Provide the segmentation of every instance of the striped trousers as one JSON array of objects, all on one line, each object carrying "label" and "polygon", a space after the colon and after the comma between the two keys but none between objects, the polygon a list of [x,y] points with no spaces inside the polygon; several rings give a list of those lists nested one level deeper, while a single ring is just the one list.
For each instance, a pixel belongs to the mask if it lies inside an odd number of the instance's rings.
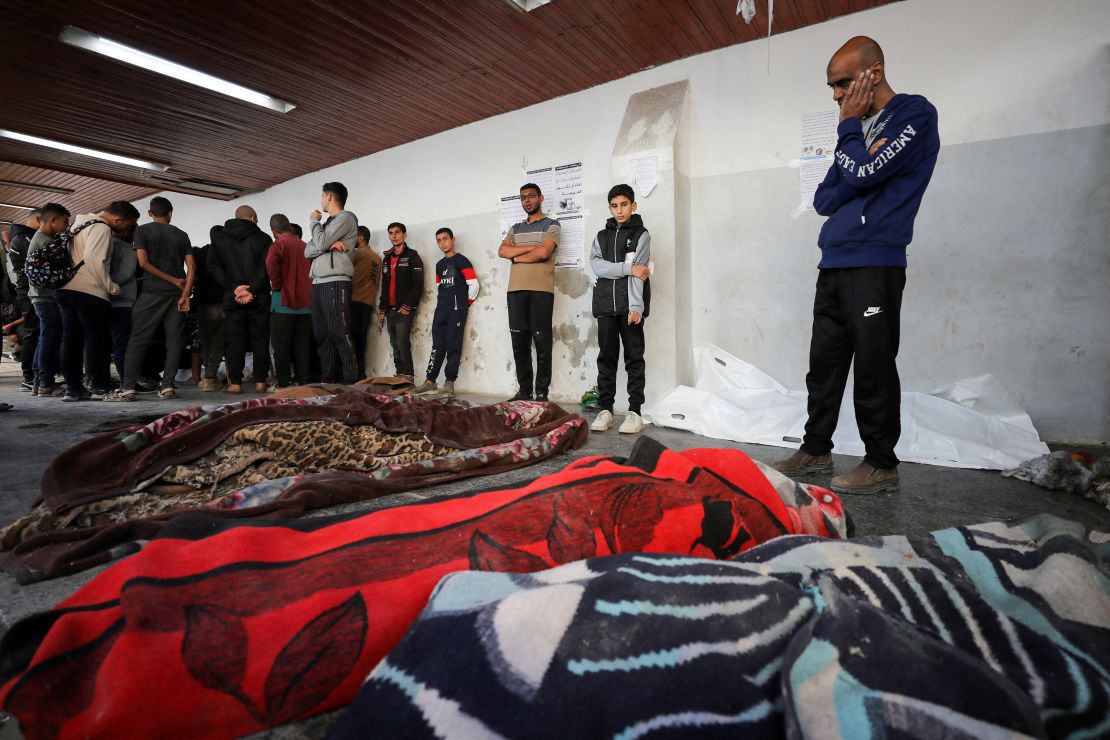
[{"label": "striped trousers", "polygon": [[311,312],[313,329],[321,364],[321,375],[324,382],[352,384],[358,381],[358,370],[350,330],[350,315],[351,283],[347,279],[330,282],[313,284]]}]

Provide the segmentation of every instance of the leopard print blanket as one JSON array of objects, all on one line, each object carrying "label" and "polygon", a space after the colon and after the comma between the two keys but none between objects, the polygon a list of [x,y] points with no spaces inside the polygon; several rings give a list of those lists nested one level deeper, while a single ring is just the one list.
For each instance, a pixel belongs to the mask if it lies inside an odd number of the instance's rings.
[{"label": "leopard print blanket", "polygon": [[258,483],[304,473],[341,470],[369,473],[386,466],[430,460],[454,452],[454,448],[434,444],[421,434],[384,432],[368,425],[349,425],[338,421],[265,422],[239,429],[209,453],[187,464],[172,466],[136,492],[93,502],[56,514],[42,503],[3,530],[0,541],[7,548],[35,534],[69,528],[97,527],[194,508],[219,505],[224,496]]}]

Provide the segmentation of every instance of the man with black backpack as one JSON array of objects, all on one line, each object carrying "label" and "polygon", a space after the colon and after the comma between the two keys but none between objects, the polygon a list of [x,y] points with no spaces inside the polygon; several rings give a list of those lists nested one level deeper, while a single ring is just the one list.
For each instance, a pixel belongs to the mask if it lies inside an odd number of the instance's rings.
[{"label": "man with black backpack", "polygon": [[[62,320],[61,364],[67,387],[63,401],[101,400],[108,394],[110,385],[111,341],[110,337],[111,309],[109,296],[119,292],[119,286],[110,280],[111,240],[113,232],[123,233],[139,219],[139,211],[128,201],[115,201],[99,214],[84,214],[77,217],[72,228],[63,234],[69,236],[70,258],[76,271],[55,293]],[[92,388],[87,390],[83,381],[82,364],[86,357]],[[38,251],[52,253],[56,240]]]},{"label": "man with black backpack", "polygon": [[[35,380],[31,395],[41,397],[61,396],[61,388],[56,383],[56,376],[60,368],[60,350],[62,334],[61,316],[54,296],[54,289],[31,284],[28,279],[28,295],[39,322],[40,331],[34,361]],[[40,225],[30,242],[27,252],[27,261],[34,262],[33,254],[68,229],[71,214],[64,206],[51,202],[43,206]]]},{"label": "man with black backpack", "polygon": [[28,213],[25,224],[13,224],[10,229],[10,241],[5,268],[16,293],[16,304],[22,318],[21,361],[23,378],[20,391],[32,391],[34,382],[34,360],[39,332],[39,323],[28,294],[28,284],[24,269],[30,241],[41,225],[41,209],[34,209]]}]

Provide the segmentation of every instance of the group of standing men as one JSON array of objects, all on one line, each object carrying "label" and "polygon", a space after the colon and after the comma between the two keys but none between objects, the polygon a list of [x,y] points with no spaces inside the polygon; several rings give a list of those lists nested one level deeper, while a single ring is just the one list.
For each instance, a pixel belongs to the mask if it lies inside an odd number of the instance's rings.
[{"label": "group of standing men", "polygon": [[[832,478],[832,489],[844,493],[873,493],[897,488],[901,393],[896,361],[907,246],[940,149],[936,110],[923,96],[896,94],[888,83],[882,49],[869,37],[854,37],[838,50],[827,66],[827,82],[841,111],[834,161],[813,199],[816,211],[827,218],[818,241],[822,252],[816,289],[807,387],[809,394],[806,434],[798,453],[773,465],[788,476],[832,472],[832,440],[848,375],[854,363],[856,419],[867,451],[863,463],[847,474]],[[421,257],[406,244],[404,224],[389,224],[390,249],[381,261],[369,248],[369,233],[345,207],[348,192],[340,183],[326,183],[320,209],[311,213],[311,242],[307,245],[282,213],[269,220],[273,240],[259,229],[253,209],[241,205],[234,219],[213,230],[207,272],[221,288],[230,392],[240,392],[246,346],[254,350],[254,377],[262,391],[273,340],[280,385],[290,382],[287,357],[294,354],[297,380],[307,377],[307,337],[315,335],[323,380],[350,384],[364,376],[365,343],[375,290],[359,279],[360,259],[369,259],[363,272],[382,275],[377,319],[387,325],[398,374],[414,380],[409,334],[424,285]],[[89,395],[81,380],[82,344],[89,356],[94,394],[104,394],[108,366],[84,339],[102,348],[109,346],[110,297],[120,291],[110,276],[110,241],[132,231],[138,214],[128,203],[76,218],[73,257],[83,267],[63,289],[31,295],[20,284],[23,320],[42,324],[38,350],[30,342],[24,367],[27,382],[54,392],[49,359],[39,364],[43,346],[54,347],[62,333],[61,361],[72,400]],[[513,400],[548,400],[552,371],[555,250],[560,238],[560,224],[543,213],[541,188],[529,182],[519,192],[526,219],[512,227],[497,252],[511,263],[507,295],[508,320],[519,388]],[[138,350],[161,322],[168,338],[164,382],[172,395],[173,336],[180,336],[180,314],[188,311],[198,267],[183,233],[171,226],[169,202],[152,200],[151,221],[134,233],[138,263],[147,277],[138,301],[118,398],[132,397],[142,359]],[[600,281],[618,281],[600,288],[621,310],[596,312],[607,336],[599,358],[599,385],[605,385],[610,420],[618,343],[624,344],[630,377],[630,400],[636,411],[643,399],[643,327],[647,251],[628,240],[627,249],[599,247],[612,239],[602,230],[590,260]],[[418,392],[437,392],[435,379],[446,356],[448,382],[456,377],[467,308],[478,290],[472,265],[454,251],[454,235],[445,227],[435,235],[445,258],[436,266],[439,300],[433,324],[433,347],[426,380]],[[26,258],[26,243],[41,245],[67,226],[69,213],[51,203],[27,229],[12,228],[15,262]],[[610,191],[610,230],[643,229],[641,221],[628,221],[636,207],[632,190],[623,184]],[[216,380],[209,358],[205,383]]]}]

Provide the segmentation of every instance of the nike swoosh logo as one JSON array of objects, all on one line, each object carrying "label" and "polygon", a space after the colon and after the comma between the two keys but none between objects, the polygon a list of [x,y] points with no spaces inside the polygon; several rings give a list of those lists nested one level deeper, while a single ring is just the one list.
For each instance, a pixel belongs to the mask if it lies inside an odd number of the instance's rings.
[{"label": "nike swoosh logo", "polygon": [[883,309],[869,308],[863,312],[863,317],[869,317],[881,313]]}]

